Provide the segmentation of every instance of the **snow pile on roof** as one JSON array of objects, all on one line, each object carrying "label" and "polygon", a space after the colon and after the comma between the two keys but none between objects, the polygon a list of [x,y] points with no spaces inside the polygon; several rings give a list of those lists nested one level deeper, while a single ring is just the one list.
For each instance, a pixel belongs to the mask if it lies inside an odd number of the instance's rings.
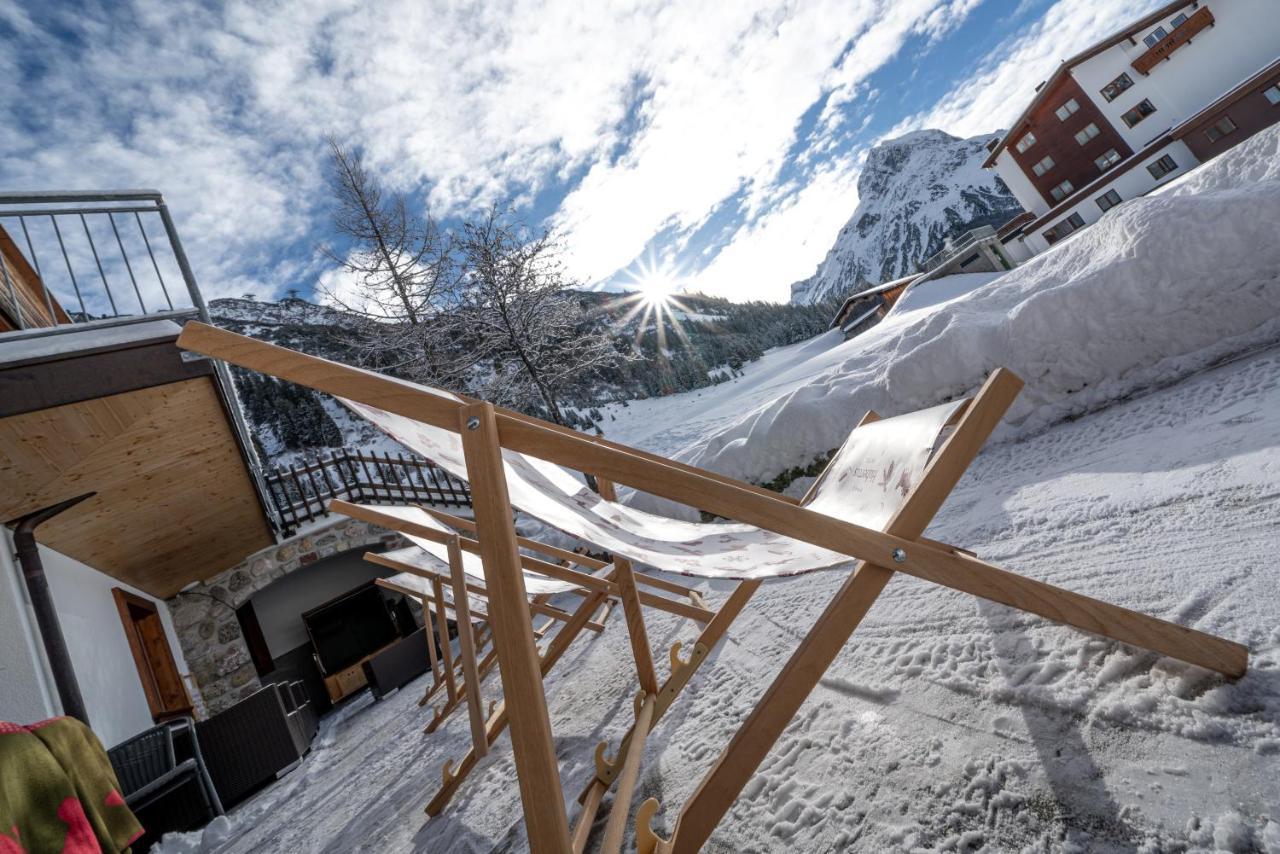
[{"label": "snow pile on roof", "polygon": [[881,325],[820,355],[809,374],[794,370],[797,380],[714,433],[695,440],[681,451],[680,458],[740,478],[764,480],[838,445],[868,408],[886,415],[922,408],[974,391],[993,367],[1008,366],[1028,383],[998,437],[1029,433],[1147,388],[1174,381],[1223,358],[1280,337],[1280,248],[1275,224],[1280,221],[1280,126],[1258,135],[1152,195],[1114,207],[1101,221],[1029,262],[962,297],[913,311],[895,312]]}]

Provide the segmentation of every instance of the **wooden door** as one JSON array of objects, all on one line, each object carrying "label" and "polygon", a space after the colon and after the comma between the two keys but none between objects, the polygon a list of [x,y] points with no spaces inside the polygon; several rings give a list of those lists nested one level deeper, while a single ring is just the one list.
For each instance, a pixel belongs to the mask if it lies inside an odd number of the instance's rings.
[{"label": "wooden door", "polygon": [[113,588],[113,594],[153,719],[158,722],[164,719],[190,714],[192,705],[166,636],[161,618],[155,603],[119,588]]}]

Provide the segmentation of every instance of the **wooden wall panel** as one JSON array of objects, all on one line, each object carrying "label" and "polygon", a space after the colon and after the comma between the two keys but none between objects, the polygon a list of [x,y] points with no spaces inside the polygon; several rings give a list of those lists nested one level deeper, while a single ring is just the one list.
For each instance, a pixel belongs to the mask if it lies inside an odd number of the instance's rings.
[{"label": "wooden wall panel", "polygon": [[[1110,149],[1115,148],[1123,160],[1132,154],[1132,150],[1096,105],[1091,95],[1085,92],[1070,74],[1064,74],[1041,99],[1026,121],[1019,125],[1009,137],[1009,152],[1026,176],[1052,209],[1059,203],[1051,196],[1051,190],[1065,180],[1070,180],[1076,191],[1103,175],[1094,161]],[[1075,134],[1091,123],[1098,125],[1100,134],[1082,146],[1075,139]],[[1079,105],[1079,110],[1063,121],[1057,117],[1056,110],[1073,97]],[[1042,176],[1036,176],[1032,167],[1047,155],[1054,159],[1055,165]],[[1017,152],[1016,143],[1029,130],[1035,134],[1037,142],[1022,153]]]},{"label": "wooden wall panel", "polygon": [[75,495],[94,490],[98,495],[38,529],[40,542],[156,596],[166,598],[191,581],[210,577],[274,542],[212,381],[204,377],[0,419],[0,482],[7,484],[0,496],[0,519],[6,520]]},{"label": "wooden wall panel", "polygon": [[[19,328],[18,321],[20,313],[23,328],[46,327],[69,322],[69,318],[56,299],[51,293],[46,297],[43,283],[4,227],[0,225],[0,260],[5,266],[9,282],[0,274],[0,331],[7,331]],[[10,282],[15,290],[11,298],[9,291]],[[15,297],[18,305],[12,304]],[[53,314],[49,312],[52,304]]]}]

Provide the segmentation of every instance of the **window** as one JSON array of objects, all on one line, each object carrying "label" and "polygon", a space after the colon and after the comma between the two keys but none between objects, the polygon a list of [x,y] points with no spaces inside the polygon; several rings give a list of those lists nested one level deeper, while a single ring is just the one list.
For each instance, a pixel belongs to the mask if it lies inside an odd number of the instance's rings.
[{"label": "window", "polygon": [[1051,156],[1047,156],[1032,166],[1033,171],[1037,177],[1042,176],[1056,164]]},{"label": "window", "polygon": [[1158,27],[1144,38],[1144,43],[1148,48],[1152,47],[1167,36],[1168,34],[1164,27]]},{"label": "window", "polygon": [[1075,138],[1078,144],[1083,145],[1095,138],[1101,133],[1096,123],[1091,123],[1080,131],[1075,134]]},{"label": "window", "polygon": [[1135,126],[1148,116],[1157,110],[1148,99],[1144,99],[1129,110],[1124,113],[1121,117],[1127,126],[1131,128]]},{"label": "window", "polygon": [[1052,244],[1085,225],[1084,220],[1078,212],[1073,214],[1042,234],[1048,243]]},{"label": "window", "polygon": [[1071,182],[1067,180],[1054,187],[1051,191],[1051,195],[1055,201],[1062,201],[1065,197],[1071,193],[1074,188]]},{"label": "window", "polygon": [[1095,159],[1095,163],[1100,171],[1105,171],[1120,161],[1121,156],[1115,148],[1109,150],[1101,156]]},{"label": "window", "polygon": [[1056,116],[1061,120],[1065,120],[1079,110],[1079,105],[1076,99],[1072,98],[1058,108],[1055,112]]},{"label": "window", "polygon": [[1280,80],[1263,90],[1263,94],[1272,105],[1280,104]]},{"label": "window", "polygon": [[1233,132],[1237,129],[1237,125],[1227,116],[1223,117],[1204,131],[1204,133],[1209,142],[1212,143]]},{"label": "window", "polygon": [[1184,13],[1180,13],[1171,20],[1170,24],[1171,28],[1176,28],[1188,20],[1188,16]]},{"label": "window", "polygon": [[1036,138],[1034,134],[1030,132],[1028,132],[1018,140],[1015,147],[1019,153],[1023,153],[1033,145],[1035,144]]},{"label": "window", "polygon": [[1133,81],[1127,73],[1122,73],[1101,90],[1102,95],[1106,101],[1111,102],[1122,93],[1133,86]]},{"label": "window", "polygon": [[1157,180],[1174,171],[1178,168],[1176,163],[1170,155],[1164,155],[1154,162],[1148,165],[1147,168],[1153,178]]},{"label": "window", "polygon": [[1117,192],[1113,189],[1099,197],[1095,200],[1102,211],[1106,211],[1113,207],[1121,202],[1121,198]]}]

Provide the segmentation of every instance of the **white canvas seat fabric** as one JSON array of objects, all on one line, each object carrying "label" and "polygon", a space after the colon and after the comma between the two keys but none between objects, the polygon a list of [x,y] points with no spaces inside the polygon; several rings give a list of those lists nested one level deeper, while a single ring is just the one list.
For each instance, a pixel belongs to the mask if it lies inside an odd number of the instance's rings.
[{"label": "white canvas seat fabric", "polygon": [[[384,556],[417,566],[443,578],[447,584],[451,582],[448,548],[444,543],[405,533],[405,537],[415,545],[408,548],[388,552]],[[427,527],[452,536],[455,532],[419,507],[410,505],[370,505],[377,513],[394,517],[422,527]],[[569,582],[552,579],[526,570],[523,577],[528,596],[560,594],[577,589],[579,585]],[[463,549],[461,554],[464,573],[477,584],[484,585],[486,581],[480,556]],[[400,573],[417,579],[418,583],[431,587],[429,582],[408,573]]]},{"label": "white canvas seat fabric", "polygon": [[[443,583],[442,589],[446,606],[452,611],[456,612],[454,595],[447,564],[442,567],[431,554],[415,545],[385,552],[383,557],[414,566],[440,578]],[[384,580],[402,589],[412,591],[422,596],[434,597],[433,584],[431,580],[415,573],[401,572],[388,577]],[[469,590],[467,600],[472,612],[472,622],[477,624],[484,623],[483,619],[476,615],[475,611],[487,611],[487,601],[485,597]]]},{"label": "white canvas seat fabric", "polygon": [[[582,540],[661,570],[696,577],[734,579],[761,579],[787,576],[851,564],[849,556],[742,523],[697,523],[663,517],[600,498],[570,471],[554,464],[503,448],[504,467],[511,505],[546,523]],[[944,431],[966,401],[957,401],[866,424],[853,431],[829,464],[806,505],[807,509],[881,531],[921,476]],[[345,405],[403,445],[436,463],[457,477],[469,481],[460,437],[455,433],[353,401],[340,399]],[[428,393],[459,399],[437,389],[421,388]]]}]

